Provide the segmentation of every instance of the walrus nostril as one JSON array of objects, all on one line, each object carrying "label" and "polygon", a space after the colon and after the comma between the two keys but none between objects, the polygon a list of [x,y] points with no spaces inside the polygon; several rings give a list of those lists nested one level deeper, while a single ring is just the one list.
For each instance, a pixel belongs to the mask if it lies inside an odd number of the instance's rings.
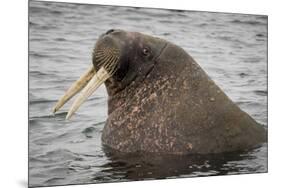
[{"label": "walrus nostril", "polygon": [[107,31],[106,34],[109,34],[115,31],[114,29],[111,29]]}]

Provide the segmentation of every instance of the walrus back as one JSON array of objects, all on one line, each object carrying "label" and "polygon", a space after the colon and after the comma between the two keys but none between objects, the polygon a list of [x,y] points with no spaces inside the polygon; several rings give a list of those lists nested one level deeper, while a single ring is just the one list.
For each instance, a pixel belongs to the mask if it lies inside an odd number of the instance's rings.
[{"label": "walrus back", "polygon": [[[245,112],[238,107],[217,85],[188,53],[184,52],[183,56],[183,51],[180,47],[171,45],[171,48],[179,48],[182,50],[174,50],[173,55],[176,56],[175,52],[179,52],[179,56],[182,62],[174,62],[175,67],[185,61],[184,69],[180,66],[178,70],[180,74],[177,77],[182,78],[173,84],[178,88],[179,95],[174,98],[180,99],[181,103],[175,108],[176,114],[175,121],[180,122],[182,131],[180,132],[184,133],[188,143],[192,143],[192,152],[197,153],[216,153],[249,149],[257,146],[267,140],[267,134],[264,128]],[[162,58],[167,61],[172,62],[169,58],[170,54],[164,54],[168,56]]]}]

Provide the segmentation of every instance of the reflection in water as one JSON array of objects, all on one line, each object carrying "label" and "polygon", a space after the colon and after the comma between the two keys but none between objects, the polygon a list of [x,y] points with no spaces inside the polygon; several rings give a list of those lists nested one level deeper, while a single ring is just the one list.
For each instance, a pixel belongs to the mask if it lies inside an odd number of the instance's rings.
[{"label": "reflection in water", "polygon": [[[126,154],[118,152],[104,146],[104,152],[110,161],[102,166],[103,170],[101,170],[103,178],[107,174],[112,177],[116,177],[120,176],[120,178],[128,180],[136,180],[159,179],[182,177],[186,177],[218,175],[238,174],[245,173],[258,172],[261,170],[261,166],[238,166],[234,164],[240,161],[249,161],[256,158],[256,157],[250,154],[253,153],[261,147],[251,150],[238,152],[234,152],[215,154],[193,155],[175,155],[143,153]],[[94,176],[92,180],[102,180],[102,177]]]}]

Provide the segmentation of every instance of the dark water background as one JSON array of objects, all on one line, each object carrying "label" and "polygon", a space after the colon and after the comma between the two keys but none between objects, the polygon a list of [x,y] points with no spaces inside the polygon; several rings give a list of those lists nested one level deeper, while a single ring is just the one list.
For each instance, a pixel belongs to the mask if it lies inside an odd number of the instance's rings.
[{"label": "dark water background", "polygon": [[65,91],[91,64],[91,52],[99,35],[109,29],[116,28],[132,31],[138,31],[164,38],[182,47],[193,56],[202,67],[225,92],[235,102],[245,111],[267,128],[267,17],[263,16],[234,14],[164,10],[122,7],[71,4],[61,3],[37,2],[31,1],[29,11],[29,185],[34,186],[108,182],[147,179],[185,177],[264,172],[267,172],[267,145],[242,153],[234,153],[217,155],[180,157],[168,156],[115,156],[106,153],[101,144],[101,134],[107,115],[107,95],[104,85],[84,104],[70,121],[64,120],[71,101],[55,116],[51,115],[51,110],[55,103]]}]

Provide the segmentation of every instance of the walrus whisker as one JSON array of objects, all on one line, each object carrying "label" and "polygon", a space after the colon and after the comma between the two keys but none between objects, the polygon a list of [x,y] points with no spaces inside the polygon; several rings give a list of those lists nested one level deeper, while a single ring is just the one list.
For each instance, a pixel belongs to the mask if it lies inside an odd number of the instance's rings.
[{"label": "walrus whisker", "polygon": [[105,62],[104,61],[104,66],[107,71],[108,66],[112,63],[114,58],[116,57],[112,55],[109,55],[109,59]]},{"label": "walrus whisker", "polygon": [[112,58],[112,56],[111,55],[107,55],[106,59],[105,59],[99,62],[101,63],[97,64],[100,65],[102,62],[102,66],[106,69],[108,62],[110,62]]},{"label": "walrus whisker", "polygon": [[115,56],[114,61],[113,59],[113,64],[112,62],[108,69],[111,70],[110,73],[111,74],[113,75],[116,71],[117,69],[117,63],[119,59],[120,58]]},{"label": "walrus whisker", "polygon": [[102,58],[101,55],[98,59],[97,57],[97,66],[102,66],[100,65],[104,64],[104,62],[109,61],[107,60],[111,57],[107,56],[109,55],[103,54]]},{"label": "walrus whisker", "polygon": [[107,71],[108,69],[108,71],[111,76],[115,73],[117,66],[117,60],[118,58],[117,57],[113,57],[113,59],[111,63],[109,64],[108,65],[106,69]]},{"label": "walrus whisker", "polygon": [[103,64],[105,64],[103,63],[109,59],[109,57],[107,56],[105,56],[101,58],[97,58],[96,60],[98,68],[99,67],[103,66],[101,65]]},{"label": "walrus whisker", "polygon": [[107,56],[103,53],[105,52],[96,52],[94,55],[95,58],[103,58]]},{"label": "walrus whisker", "polygon": [[105,63],[104,61],[104,66],[107,71],[108,69],[108,68],[112,67],[112,65],[117,63],[116,60],[118,57],[118,56],[113,53],[109,53],[108,55],[109,57],[109,61],[108,59]]}]

